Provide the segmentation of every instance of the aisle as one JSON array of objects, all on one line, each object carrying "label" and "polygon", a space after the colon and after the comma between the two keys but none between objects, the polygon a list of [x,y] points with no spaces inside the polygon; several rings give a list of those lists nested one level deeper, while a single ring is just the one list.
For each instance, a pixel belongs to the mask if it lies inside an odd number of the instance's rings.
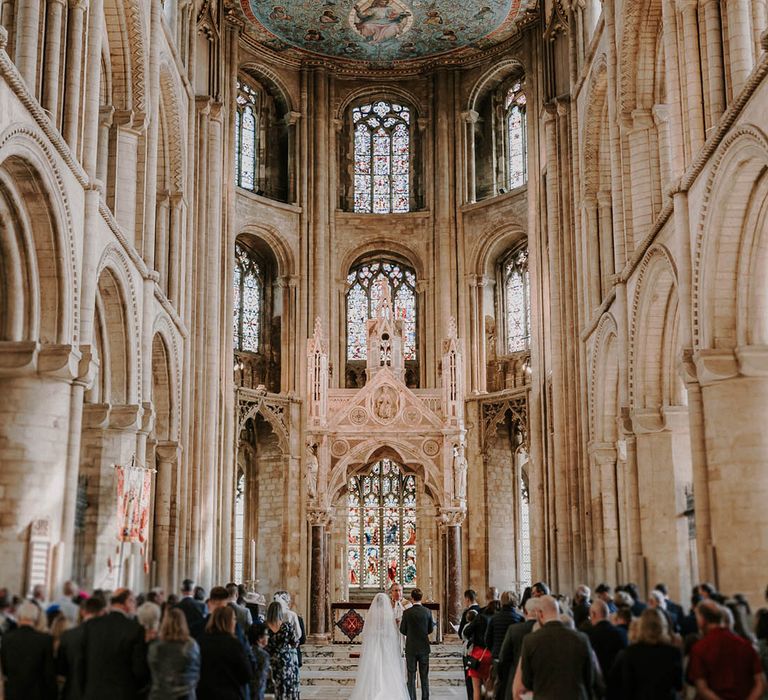
[{"label": "aisle", "polygon": [[[355,681],[359,659],[360,645],[329,645],[323,646],[306,645],[302,647],[304,664],[301,670],[301,698],[308,700],[341,700],[350,696]],[[430,696],[432,700],[458,700],[466,697],[461,664],[462,646],[457,644],[441,644],[433,646],[430,662]]]}]

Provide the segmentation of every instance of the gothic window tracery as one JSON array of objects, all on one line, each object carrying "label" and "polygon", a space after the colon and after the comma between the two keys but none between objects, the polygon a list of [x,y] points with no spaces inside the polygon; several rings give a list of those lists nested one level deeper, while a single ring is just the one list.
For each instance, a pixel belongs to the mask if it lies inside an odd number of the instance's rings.
[{"label": "gothic window tracery", "polygon": [[507,92],[505,99],[504,112],[506,152],[507,188],[511,190],[520,187],[527,182],[527,141],[525,111],[526,107],[526,97],[523,91],[521,82],[516,82]]},{"label": "gothic window tracery", "polygon": [[382,259],[362,263],[351,270],[347,278],[348,290],[346,300],[347,324],[347,360],[367,360],[367,321],[373,317],[381,292],[377,280],[381,278],[385,279],[390,289],[395,316],[403,321],[404,331],[403,356],[406,361],[417,359],[417,320],[416,297],[416,276],[413,270],[397,262],[390,260]]},{"label": "gothic window tracery", "polygon": [[369,104],[357,106],[352,109],[354,170],[353,197],[353,210],[358,213],[368,213],[383,214],[408,212],[410,208],[410,180],[411,112],[407,106],[383,100],[378,100]]},{"label": "gothic window tracery", "polygon": [[236,137],[236,182],[237,186],[254,192],[258,190],[259,117],[261,93],[246,82],[237,81],[238,92],[236,100],[235,123]]},{"label": "gothic window tracery", "polygon": [[408,587],[417,586],[416,476],[401,473],[399,465],[388,459],[383,459],[373,464],[369,472],[351,477],[348,482],[347,577],[350,587],[384,589],[396,582]]},{"label": "gothic window tracery", "polygon": [[508,354],[528,350],[530,341],[530,295],[528,265],[528,253],[527,248],[519,248],[510,254],[502,264],[503,297],[505,333],[505,350]]},{"label": "gothic window tracery", "polygon": [[233,289],[234,293],[234,315],[233,320],[234,346],[235,350],[257,353],[260,349],[264,289],[263,288],[263,271],[257,261],[243,245],[236,243],[235,248],[235,261]]}]

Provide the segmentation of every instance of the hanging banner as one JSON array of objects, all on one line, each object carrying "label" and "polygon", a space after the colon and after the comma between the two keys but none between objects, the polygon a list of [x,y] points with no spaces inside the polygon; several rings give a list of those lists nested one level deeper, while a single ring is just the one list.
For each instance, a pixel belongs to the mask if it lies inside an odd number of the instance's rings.
[{"label": "hanging banner", "polygon": [[135,466],[126,467],[115,465],[117,480],[118,530],[118,540],[124,542],[135,542],[144,543],[147,538],[151,489],[151,470]]}]

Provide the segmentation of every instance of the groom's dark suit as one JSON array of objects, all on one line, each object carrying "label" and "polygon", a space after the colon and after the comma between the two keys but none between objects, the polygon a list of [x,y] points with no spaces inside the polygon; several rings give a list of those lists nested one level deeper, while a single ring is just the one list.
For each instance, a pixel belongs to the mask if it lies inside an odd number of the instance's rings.
[{"label": "groom's dark suit", "polygon": [[435,624],[430,611],[417,602],[414,605],[404,611],[399,631],[406,637],[405,652],[408,680],[408,690],[411,700],[416,700],[416,693],[415,684],[417,664],[421,683],[421,700],[429,700],[429,687],[428,680],[430,647],[429,634],[433,631]]}]

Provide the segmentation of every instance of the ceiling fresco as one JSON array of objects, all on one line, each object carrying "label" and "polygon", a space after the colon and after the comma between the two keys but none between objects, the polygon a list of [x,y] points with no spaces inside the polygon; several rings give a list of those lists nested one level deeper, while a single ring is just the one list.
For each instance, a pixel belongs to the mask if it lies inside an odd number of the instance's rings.
[{"label": "ceiling fresco", "polygon": [[321,55],[375,63],[387,63],[425,58],[460,49],[481,49],[506,37],[525,0],[241,0],[243,10],[252,23],[262,43],[278,51],[293,47]]}]

